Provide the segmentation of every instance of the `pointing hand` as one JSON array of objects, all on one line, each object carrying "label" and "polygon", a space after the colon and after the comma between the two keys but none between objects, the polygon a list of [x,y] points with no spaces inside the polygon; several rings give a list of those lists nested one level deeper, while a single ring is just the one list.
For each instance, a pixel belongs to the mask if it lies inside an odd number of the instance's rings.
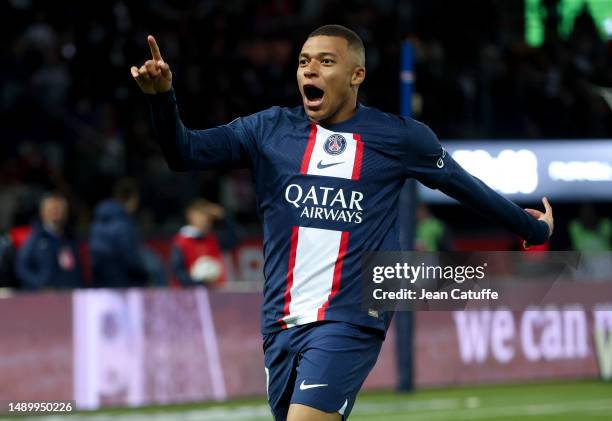
[{"label": "pointing hand", "polygon": [[139,68],[132,66],[130,70],[133,77],[143,92],[149,94],[155,94],[169,91],[172,87],[172,74],[168,64],[163,61],[159,48],[154,37],[150,35],[146,38],[150,48],[152,59],[148,60]]}]

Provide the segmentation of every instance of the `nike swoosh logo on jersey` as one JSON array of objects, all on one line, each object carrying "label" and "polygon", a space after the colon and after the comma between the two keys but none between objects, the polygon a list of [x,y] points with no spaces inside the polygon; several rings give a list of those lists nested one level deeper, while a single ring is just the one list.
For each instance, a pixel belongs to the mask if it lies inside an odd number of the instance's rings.
[{"label": "nike swoosh logo on jersey", "polygon": [[325,387],[329,385],[327,384],[305,384],[305,380],[303,380],[299,387],[301,389],[299,390],[304,390],[321,387]]},{"label": "nike swoosh logo on jersey", "polygon": [[321,159],[317,165],[318,170],[319,169],[323,169],[337,165],[342,164],[344,161],[332,163],[327,164],[323,164],[322,160]]}]

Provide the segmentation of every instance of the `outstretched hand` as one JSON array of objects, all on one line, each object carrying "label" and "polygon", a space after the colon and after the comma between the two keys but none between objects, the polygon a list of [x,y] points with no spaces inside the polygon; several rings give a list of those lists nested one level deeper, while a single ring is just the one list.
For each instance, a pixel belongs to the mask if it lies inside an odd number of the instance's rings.
[{"label": "outstretched hand", "polygon": [[151,94],[163,93],[169,91],[172,87],[172,74],[168,64],[163,61],[159,48],[154,37],[150,35],[146,38],[150,48],[152,59],[148,60],[139,68],[135,66],[130,67],[131,73],[136,82],[144,93]]},{"label": "outstretched hand", "polygon": [[[526,208],[525,211],[535,218],[544,221],[548,225],[549,231],[549,239],[552,234],[554,229],[554,224],[553,213],[552,208],[546,197],[543,197],[542,202],[544,205],[545,211],[544,213],[536,209]],[[524,245],[526,249],[531,246],[525,240]]]}]

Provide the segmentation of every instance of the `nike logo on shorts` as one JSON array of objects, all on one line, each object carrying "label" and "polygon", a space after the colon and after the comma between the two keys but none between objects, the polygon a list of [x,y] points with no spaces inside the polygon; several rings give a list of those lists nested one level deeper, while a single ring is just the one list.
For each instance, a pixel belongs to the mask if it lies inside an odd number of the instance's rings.
[{"label": "nike logo on shorts", "polygon": [[320,160],[317,164],[317,168],[319,169],[323,169],[337,165],[342,164],[344,161],[332,163],[327,164],[323,164],[322,160]]},{"label": "nike logo on shorts", "polygon": [[300,390],[304,390],[321,387],[325,387],[329,385],[327,384],[307,384],[306,385],[305,380],[303,380],[300,385],[299,388]]}]

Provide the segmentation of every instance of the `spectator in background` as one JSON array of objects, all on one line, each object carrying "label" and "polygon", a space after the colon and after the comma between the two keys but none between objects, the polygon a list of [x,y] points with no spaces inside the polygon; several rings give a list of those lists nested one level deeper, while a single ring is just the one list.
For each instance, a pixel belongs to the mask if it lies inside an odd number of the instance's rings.
[{"label": "spectator in background", "polygon": [[132,216],[138,210],[140,197],[137,183],[131,179],[125,179],[118,182],[113,191],[113,198],[101,202],[96,208],[90,231],[90,249],[94,287],[126,287],[145,286],[148,282],[149,276],[145,262],[143,258],[142,247],[136,223]]},{"label": "spectator in background", "polygon": [[612,250],[612,223],[610,219],[598,217],[592,204],[586,204],[581,207],[579,218],[572,220],[569,225],[569,232],[573,250],[580,251],[607,251]]},{"label": "spectator in background", "polygon": [[451,242],[447,231],[444,225],[444,223],[431,214],[428,207],[423,204],[419,204],[416,215],[417,223],[415,241],[415,250],[420,251],[449,251],[451,248]]},{"label": "spectator in background", "polygon": [[45,288],[74,288],[82,286],[82,279],[76,243],[67,233],[66,226],[68,215],[68,204],[66,198],[58,193],[49,193],[44,196],[40,203],[40,221],[35,223],[31,233],[24,245],[18,250],[15,271],[23,289],[34,290]]},{"label": "spectator in background", "polygon": [[[185,215],[188,225],[182,227],[173,240],[171,255],[171,264],[173,273],[183,286],[204,285],[211,287],[221,287],[226,281],[226,270],[221,250],[233,247],[238,240],[235,225],[229,216],[225,215],[224,209],[220,206],[203,199],[197,199],[187,207]],[[213,231],[215,221],[225,219],[225,229],[217,232]]]},{"label": "spectator in background", "polygon": [[609,281],[610,273],[612,273],[612,262],[607,251],[612,250],[612,222],[607,218],[600,218],[597,214],[592,204],[583,204],[580,209],[580,213],[578,218],[571,221],[568,228],[573,249],[580,252],[580,263],[577,272],[581,279],[587,279],[595,281]]}]

